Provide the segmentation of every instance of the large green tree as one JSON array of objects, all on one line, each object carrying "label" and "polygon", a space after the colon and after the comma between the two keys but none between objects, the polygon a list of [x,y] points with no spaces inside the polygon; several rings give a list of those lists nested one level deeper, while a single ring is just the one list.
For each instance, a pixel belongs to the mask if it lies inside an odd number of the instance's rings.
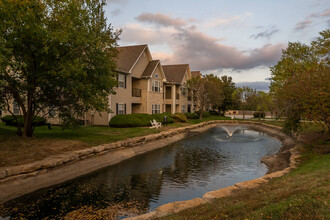
[{"label": "large green tree", "polygon": [[326,131],[330,131],[330,44],[330,29],[320,32],[320,36],[309,45],[303,44],[299,42],[289,43],[287,49],[283,50],[281,59],[275,66],[271,67],[272,76],[271,91],[274,95],[278,107],[281,112],[286,118],[286,129],[289,131],[296,131],[299,126],[301,119],[305,119],[314,121],[320,123]]},{"label": "large green tree", "polygon": [[[208,75],[206,75],[205,78],[207,85],[206,87],[207,99],[208,97],[207,102],[211,105],[213,109],[219,109],[219,107],[223,104],[225,96],[224,98],[223,84],[222,81],[218,76],[211,74]],[[220,110],[219,113],[220,115]]]},{"label": "large green tree", "polygon": [[223,99],[222,103],[217,107],[223,116],[225,113],[225,111],[229,110],[234,104],[234,97],[233,95],[236,89],[235,84],[232,80],[232,77],[224,76],[222,76],[221,79]]},{"label": "large green tree", "polygon": [[113,30],[106,20],[104,13],[105,0],[4,0],[0,0],[0,104],[8,110],[11,102],[16,101],[24,118],[23,136],[31,137],[33,133],[33,120],[39,114],[53,109],[57,110],[64,123],[69,123],[82,116],[89,109],[100,111],[107,109],[107,98],[116,82],[115,77],[115,71],[116,67],[114,58],[117,52],[115,47],[119,32]]}]

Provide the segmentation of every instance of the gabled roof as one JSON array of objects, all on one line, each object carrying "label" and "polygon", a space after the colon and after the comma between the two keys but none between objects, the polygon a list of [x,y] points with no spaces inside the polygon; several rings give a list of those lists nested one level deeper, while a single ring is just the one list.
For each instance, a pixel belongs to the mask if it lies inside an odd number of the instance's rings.
[{"label": "gabled roof", "polygon": [[161,61],[157,60],[153,60],[149,62],[146,68],[141,76],[142,77],[151,77],[158,64]]},{"label": "gabled roof", "polygon": [[174,83],[181,84],[183,80],[188,67],[189,67],[189,64],[178,64],[174,65],[164,65],[162,66],[168,83]]},{"label": "gabled roof", "polygon": [[200,71],[191,71],[191,74],[193,78],[200,78],[202,75]]},{"label": "gabled roof", "polygon": [[125,46],[117,47],[118,52],[117,63],[117,69],[122,72],[129,73],[134,66],[138,59],[144,51],[146,49],[147,45],[135,45],[133,46]]}]

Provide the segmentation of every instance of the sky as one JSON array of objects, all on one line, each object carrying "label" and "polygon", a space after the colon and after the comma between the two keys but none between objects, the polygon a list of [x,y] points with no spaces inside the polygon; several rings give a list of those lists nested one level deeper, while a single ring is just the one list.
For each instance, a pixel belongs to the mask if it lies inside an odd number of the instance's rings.
[{"label": "sky", "polygon": [[288,43],[298,41],[308,44],[319,36],[320,32],[330,27],[330,0],[108,0],[105,8],[107,20],[114,28],[123,30],[118,44],[122,46],[141,44],[148,44],[153,59],[160,59],[162,64],[189,64],[192,70],[199,70],[204,74],[214,74],[220,76],[226,75],[232,77],[237,86],[249,86],[256,89],[267,91],[271,74],[269,67],[275,65],[280,59],[282,49],[285,49]]}]

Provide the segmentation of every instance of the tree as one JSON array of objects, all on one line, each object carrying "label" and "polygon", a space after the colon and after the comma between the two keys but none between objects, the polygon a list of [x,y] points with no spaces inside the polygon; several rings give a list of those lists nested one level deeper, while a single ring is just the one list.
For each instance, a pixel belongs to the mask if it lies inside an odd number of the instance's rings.
[{"label": "tree", "polygon": [[201,120],[202,118],[202,114],[205,110],[206,105],[208,101],[207,86],[208,86],[207,81],[205,77],[200,77],[202,78],[193,78],[187,81],[187,88],[191,89],[193,93],[193,97],[194,103],[196,107],[198,110],[200,117]]},{"label": "tree", "polygon": [[236,107],[239,109],[243,110],[243,119],[245,119],[245,110],[256,110],[257,108],[257,102],[258,102],[257,98],[257,94],[258,94],[256,90],[249,87],[244,86],[243,88],[238,88],[234,91],[233,96],[235,101],[236,99]]},{"label": "tree", "polygon": [[231,77],[223,76],[221,77],[222,85],[222,91],[224,98],[222,104],[218,106],[218,108],[222,115],[224,115],[226,111],[232,107],[234,103],[233,94],[236,88],[235,87],[235,83],[233,82]]},{"label": "tree", "polygon": [[106,0],[45,0],[33,1],[1,0],[0,5],[0,99],[1,105],[9,110],[9,102],[16,101],[24,117],[24,123],[23,136],[31,137],[34,129],[33,120],[40,113],[56,109],[64,124],[69,124],[77,118],[82,117],[87,110],[93,109],[97,111],[105,110],[107,106],[107,98],[116,82],[115,77],[116,64],[114,58],[117,52],[115,47],[120,33],[114,31],[106,21],[103,8]]},{"label": "tree", "polygon": [[[212,74],[208,75],[206,75],[205,78],[207,84],[206,89],[207,96],[208,98],[208,102],[213,108],[214,109],[219,109],[219,107],[223,104],[224,98],[222,83],[221,79],[216,76]],[[220,110],[219,113],[220,115]]]},{"label": "tree", "polygon": [[272,76],[271,91],[274,95],[277,104],[281,112],[286,118],[286,125],[285,127],[287,131],[295,131],[298,129],[301,119],[306,119],[315,121],[322,125],[325,131],[329,132],[330,128],[330,65],[329,61],[330,51],[330,30],[326,30],[321,32],[319,37],[308,46],[299,42],[289,43],[288,48],[282,51],[282,56],[280,61],[275,66],[271,67]]}]

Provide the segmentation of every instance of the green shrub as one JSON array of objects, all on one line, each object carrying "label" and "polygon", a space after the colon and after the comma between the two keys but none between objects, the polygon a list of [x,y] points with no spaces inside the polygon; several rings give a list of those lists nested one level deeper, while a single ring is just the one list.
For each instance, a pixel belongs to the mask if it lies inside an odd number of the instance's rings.
[{"label": "green shrub", "polygon": [[164,116],[167,116],[167,124],[174,123],[174,119],[172,118],[170,113],[159,113],[151,115],[155,120],[159,122],[164,123]]},{"label": "green shrub", "polygon": [[214,115],[218,116],[219,114],[217,111],[211,110],[209,112],[210,115]]},{"label": "green shrub", "polygon": [[208,112],[203,112],[202,115],[203,119],[204,118],[210,117],[210,113]]},{"label": "green shrub", "polygon": [[[110,120],[109,125],[112,127],[138,127],[151,126],[150,121],[154,119],[159,122],[163,123],[164,119],[164,116],[167,115],[166,113],[162,114],[155,114],[151,115],[147,114],[139,113],[138,114],[134,114],[118,115],[115,116]],[[172,118],[168,116],[167,121],[167,123],[172,123],[174,122],[173,118]]]},{"label": "green shrub", "polygon": [[188,119],[199,119],[199,115],[196,113],[191,113],[188,112],[186,113],[185,114]]},{"label": "green shrub", "polygon": [[[9,126],[18,126],[19,123],[22,126],[24,126],[24,117],[21,115],[15,115],[15,117],[12,115],[8,115],[1,118],[2,122]],[[34,119],[33,126],[41,126],[46,124],[46,119],[38,116]]]},{"label": "green shrub", "polygon": [[254,112],[253,114],[254,118],[265,118],[265,112]]},{"label": "green shrub", "polygon": [[175,120],[173,121],[180,122],[188,122],[188,120],[185,114],[181,113],[177,113],[173,115],[170,116]]}]

